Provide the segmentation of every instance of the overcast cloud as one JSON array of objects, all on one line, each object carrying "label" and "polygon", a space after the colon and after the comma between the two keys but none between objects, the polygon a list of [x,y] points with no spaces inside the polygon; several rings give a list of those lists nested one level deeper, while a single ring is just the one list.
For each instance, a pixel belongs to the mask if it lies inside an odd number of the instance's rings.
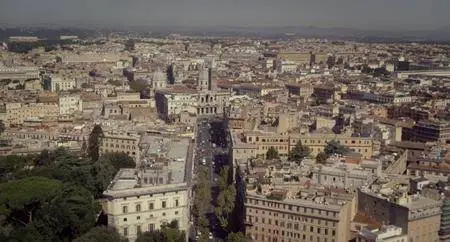
[{"label": "overcast cloud", "polygon": [[69,25],[97,25],[113,27],[118,26],[157,26],[166,25],[189,26],[212,26],[217,25],[240,26],[299,26],[340,27],[374,29],[428,29],[447,28],[450,24],[450,0],[0,0],[0,23],[11,25],[44,24],[52,23],[64,26]]}]

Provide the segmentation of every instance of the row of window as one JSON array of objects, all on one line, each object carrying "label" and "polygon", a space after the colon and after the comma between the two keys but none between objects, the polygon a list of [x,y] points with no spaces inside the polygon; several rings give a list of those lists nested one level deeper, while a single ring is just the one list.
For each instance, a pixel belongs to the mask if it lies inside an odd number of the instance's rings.
[{"label": "row of window", "polygon": [[[318,209],[304,207],[281,203],[268,201],[262,201],[254,199],[246,199],[246,203],[250,204],[259,205],[276,208],[281,209],[287,209],[291,211],[301,212],[306,213],[310,213],[329,216],[336,216],[337,212],[330,211]],[[263,209],[262,214],[265,214],[265,211]],[[255,210],[256,213],[258,213],[258,210]]]},{"label": "row of window", "polygon": [[[149,223],[147,227],[147,231],[150,232],[156,230],[156,225],[153,223]],[[143,225],[136,225],[135,228],[136,234],[138,235],[143,232],[142,229]],[[124,236],[128,236],[130,232],[129,229],[129,227],[124,227],[122,231]],[[176,219],[174,220],[178,222],[178,220]]]},{"label": "row of window", "polygon": [[[111,152],[115,152],[118,150],[111,149],[113,150],[104,149],[106,150],[100,149],[100,151],[102,154],[104,150],[105,153]],[[128,150],[126,153],[128,155],[132,155],[132,156],[136,155],[136,152],[131,152],[131,154]]]},{"label": "row of window", "polygon": [[[287,147],[285,146],[261,146],[262,151],[263,150],[267,150],[272,147],[279,151],[282,150],[287,150]],[[363,149],[357,149],[351,148],[352,151],[355,152],[361,153]],[[321,152],[324,151],[324,147],[318,147],[317,150],[317,152]],[[311,147],[310,148],[311,152],[315,152],[316,150],[315,148]],[[364,149],[364,152],[368,153],[368,149]]]},{"label": "row of window", "polygon": [[271,148],[272,147],[276,149],[277,150],[288,150],[288,147],[286,146],[261,146],[262,151],[263,150],[267,150]]},{"label": "row of window", "polygon": [[125,144],[130,144],[130,142],[133,144],[138,141],[134,140],[129,140],[119,139],[115,139],[103,138],[102,141],[104,143],[109,143],[107,142],[116,143],[123,143],[121,144],[127,143]]},{"label": "row of window", "polygon": [[126,149],[124,148],[129,149],[130,149],[130,147],[133,149],[137,148],[133,145],[133,146],[128,145],[124,146],[126,145],[121,145],[115,144],[117,145],[112,144],[112,143],[108,145],[108,143],[104,144],[105,147],[117,148]]},{"label": "row of window", "polygon": [[164,184],[164,180],[163,177],[154,177],[156,178],[150,177],[145,177],[143,178],[144,184]]},{"label": "row of window", "polygon": [[[344,140],[342,143],[341,140],[337,140],[338,143],[349,144],[370,144],[370,141],[368,140]],[[306,140],[301,140],[302,142],[302,144],[315,144],[317,140],[317,144],[325,144],[329,141],[328,140],[318,139],[304,139]],[[265,138],[261,138],[261,142],[278,142],[282,143],[285,142],[289,142],[289,138],[288,138],[282,139],[284,138],[276,139],[278,138],[273,139]],[[257,136],[255,139],[256,143],[260,141],[260,137]],[[253,137],[249,136],[251,137],[248,137],[248,141],[251,142],[253,141]],[[293,145],[294,144],[298,141],[294,139],[292,141]]]},{"label": "row of window", "polygon": [[[292,242],[297,241],[301,239],[301,241],[306,241],[315,242],[313,241],[322,242],[335,242],[335,240],[333,237],[332,239],[324,238],[318,236],[310,235],[307,240],[307,235],[298,233],[290,232],[286,232],[285,234],[283,230],[281,236],[288,237],[290,237],[285,239],[277,236],[272,237],[272,236],[264,234],[259,235],[258,233],[249,233],[250,237],[256,241],[283,242]],[[278,230],[277,233],[273,233],[278,235]],[[315,240],[313,239],[316,238]]]},{"label": "row of window", "polygon": [[[162,214],[161,212],[161,216],[164,217],[167,215],[164,211]],[[128,220],[127,218],[123,218],[123,222],[127,222]],[[174,215],[178,215],[179,213],[179,211],[175,211],[174,214]],[[141,218],[141,216],[137,216],[136,219],[136,220],[140,220]],[[150,214],[150,218],[152,218],[155,216],[152,214]]]},{"label": "row of window", "polygon": [[[309,227],[309,231],[310,233],[314,233],[320,235],[331,235],[335,237],[336,233],[335,229],[332,229],[330,234],[328,228],[316,227],[312,226],[308,226],[305,224],[301,227],[303,227],[303,231],[306,233],[308,231],[308,227]],[[297,232],[300,228],[299,224],[286,223],[290,226],[285,227],[288,229],[295,229]],[[275,230],[275,228],[272,232],[271,229],[268,229],[268,232],[278,234],[278,230]],[[254,226],[250,228],[254,229],[252,230],[258,231],[258,226]],[[281,222],[279,227],[284,228],[284,222]],[[265,232],[265,228],[261,226],[261,232]],[[278,226],[278,221],[274,221],[276,222],[275,226]],[[282,230],[282,236],[284,236],[284,230]],[[269,220],[269,224],[271,224],[270,219]]]},{"label": "row of window", "polygon": [[120,114],[121,110],[114,109],[110,109],[109,111],[110,115],[112,113],[118,113],[119,112]]},{"label": "row of window", "polygon": [[[145,198],[145,196],[152,197],[153,197],[154,194],[147,194],[149,195],[145,195],[141,196],[141,195],[136,196],[136,199]],[[173,194],[170,192],[168,193],[164,192],[160,194],[163,196],[169,195]],[[135,198],[133,197],[123,197],[123,199],[124,201],[128,199],[129,198]],[[176,195],[177,193],[178,195],[178,191],[176,191],[172,193]]]},{"label": "row of window", "polygon": [[[13,133],[14,137],[15,137],[19,139],[26,139],[24,138],[31,139],[53,139],[53,140],[58,138],[58,136],[49,136],[42,134],[35,134],[29,133],[27,134]],[[79,137],[74,137],[74,140],[79,140]]]},{"label": "row of window", "polygon": [[[63,107],[70,108],[77,108],[78,104],[79,103],[69,103],[63,104],[62,102],[59,106],[61,107],[59,108],[65,108]],[[73,106],[76,105],[75,107]]]},{"label": "row of window", "polygon": [[[288,219],[292,221],[301,221],[305,223],[308,223],[313,224],[317,221],[317,225],[330,226],[336,227],[336,222],[321,219],[317,219],[301,216],[288,215]],[[258,216],[254,216],[248,215],[247,217],[247,221],[251,223],[253,223],[253,218],[255,223],[259,222],[259,218]],[[278,226],[284,227],[286,222],[282,221],[281,220],[279,224],[277,219],[273,221],[276,226],[280,225]],[[287,228],[292,228],[292,225],[293,226],[291,222],[287,222],[286,224]],[[268,217],[268,224],[272,224],[272,220]],[[261,218],[261,222],[265,224],[265,218]],[[278,217],[278,213],[273,213],[274,217]],[[294,227],[298,227],[298,223],[294,223]],[[285,218],[285,215],[283,214],[282,218]]]},{"label": "row of window", "polygon": [[195,97],[189,96],[171,96],[172,101],[174,99],[178,100],[182,100],[195,101],[196,99]]},{"label": "row of window", "polygon": [[17,110],[13,110],[7,113],[11,116],[14,115],[27,114],[34,113],[39,114],[42,112],[48,112],[55,111],[56,113],[56,107],[38,107],[40,108],[32,107],[24,107],[24,108]]},{"label": "row of window", "polygon": [[[123,212],[125,214],[129,212],[129,206],[127,205],[122,205],[122,214]],[[142,206],[141,204],[137,204],[136,203],[134,212],[138,212],[142,211]],[[149,202],[148,205],[148,210],[152,210],[155,209],[155,202]],[[161,208],[168,208],[168,206],[167,201],[161,201]],[[177,198],[174,202],[174,207],[178,207],[179,205],[179,201]]]},{"label": "row of window", "polygon": [[[137,225],[136,228],[136,234],[138,234],[138,236],[141,232],[142,234],[142,225]],[[124,236],[128,236],[129,234],[129,229],[130,228],[127,227],[123,228],[123,234]],[[155,224],[149,224],[148,227],[148,231],[150,232],[155,230]]]},{"label": "row of window", "polygon": [[169,105],[167,105],[171,107],[188,106],[195,106],[197,104],[196,100],[188,100],[186,101],[171,101]]},{"label": "row of window", "polygon": [[448,174],[448,172],[444,170],[440,170],[443,172],[434,171],[420,170],[421,169],[408,168],[408,170],[406,171],[410,172],[410,175],[415,176],[433,175],[440,176],[447,176]]}]

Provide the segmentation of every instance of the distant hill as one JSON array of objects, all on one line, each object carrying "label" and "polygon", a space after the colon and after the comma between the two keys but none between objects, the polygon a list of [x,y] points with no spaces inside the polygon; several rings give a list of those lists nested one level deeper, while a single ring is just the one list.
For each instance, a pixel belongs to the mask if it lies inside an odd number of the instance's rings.
[{"label": "distant hill", "polygon": [[33,35],[40,38],[51,39],[55,39],[62,35],[76,35],[82,38],[91,37],[112,32],[119,32],[123,34],[143,35],[164,36],[173,33],[202,36],[243,36],[273,38],[295,38],[308,37],[327,38],[333,40],[352,40],[366,42],[437,42],[450,43],[450,28],[445,28],[433,30],[418,30],[412,31],[406,30],[402,31],[386,30],[366,30],[346,28],[297,27],[299,26],[273,27],[245,27],[223,26],[206,27],[176,26],[135,26],[137,27],[117,28],[52,28],[47,27],[17,28],[6,28],[0,29],[0,41],[5,40],[10,36],[24,36]]}]

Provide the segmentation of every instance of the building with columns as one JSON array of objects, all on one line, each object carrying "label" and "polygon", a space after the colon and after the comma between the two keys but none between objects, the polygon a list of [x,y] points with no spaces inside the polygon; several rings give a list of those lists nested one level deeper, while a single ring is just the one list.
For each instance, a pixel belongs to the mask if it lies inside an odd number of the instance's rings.
[{"label": "building with columns", "polygon": [[212,91],[214,92],[201,92],[198,94],[197,113],[197,114],[201,116],[204,115],[222,115],[224,112],[225,107],[227,102],[231,95],[231,93],[227,92],[219,91],[221,92]]},{"label": "building with columns", "polygon": [[222,91],[218,90],[216,82],[217,82],[217,73],[214,65],[214,61],[212,59],[207,65],[203,65],[200,70],[198,79],[197,84],[198,96],[197,113],[199,116],[210,115],[222,115],[224,112],[225,106],[231,95],[231,93],[227,91]]},{"label": "building with columns", "polygon": [[[190,88],[186,86],[177,84],[169,85],[158,85],[158,80],[163,78],[160,74],[154,77],[152,83],[155,87],[155,102],[159,117],[167,122],[173,122],[178,119],[181,113],[186,112],[192,115],[203,116],[223,115],[225,111],[225,108],[231,95],[231,91],[223,91],[218,89],[216,84],[217,76],[213,61],[209,61],[208,64],[203,64],[199,69],[199,73],[196,88]],[[166,78],[164,75],[164,83],[167,83]]]}]

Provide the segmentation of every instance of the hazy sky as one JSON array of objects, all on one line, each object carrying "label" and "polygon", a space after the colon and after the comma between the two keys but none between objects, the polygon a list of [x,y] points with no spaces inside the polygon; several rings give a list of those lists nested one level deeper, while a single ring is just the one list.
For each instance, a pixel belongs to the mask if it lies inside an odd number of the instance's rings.
[{"label": "hazy sky", "polygon": [[434,29],[450,26],[450,0],[0,0],[0,23],[14,25],[54,23],[60,25],[70,25],[85,24],[116,26],[147,26],[170,25],[206,26],[222,25],[235,26],[302,26],[341,27],[375,29]]}]

